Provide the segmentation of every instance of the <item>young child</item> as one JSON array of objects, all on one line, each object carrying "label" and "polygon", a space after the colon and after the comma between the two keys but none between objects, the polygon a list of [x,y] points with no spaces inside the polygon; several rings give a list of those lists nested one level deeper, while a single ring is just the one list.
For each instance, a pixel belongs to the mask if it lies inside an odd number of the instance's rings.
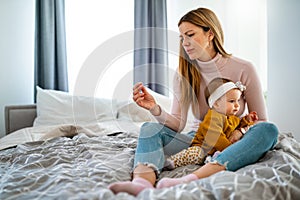
[{"label": "young child", "polygon": [[225,148],[233,143],[230,139],[231,134],[235,129],[239,129],[243,135],[249,128],[249,126],[253,125],[258,119],[256,112],[252,112],[241,119],[236,116],[240,108],[239,101],[242,95],[242,92],[247,88],[240,82],[234,83],[228,79],[220,78],[216,78],[209,83],[205,91],[206,100],[210,108],[207,113],[202,122],[201,122],[190,147],[172,156],[166,160],[165,167],[167,169],[172,169],[190,164],[202,164],[207,155],[213,155],[215,152],[224,150]]}]

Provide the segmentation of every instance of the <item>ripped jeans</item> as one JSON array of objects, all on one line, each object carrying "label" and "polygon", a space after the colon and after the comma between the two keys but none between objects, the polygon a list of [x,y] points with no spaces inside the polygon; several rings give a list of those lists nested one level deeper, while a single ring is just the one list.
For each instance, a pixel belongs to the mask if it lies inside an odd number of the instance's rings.
[{"label": "ripped jeans", "polygon": [[[177,153],[180,151],[189,147],[195,133],[194,131],[184,134],[180,134],[159,123],[147,122],[142,125],[141,128],[134,160],[134,168],[139,164],[147,165],[152,168],[159,174],[164,166],[165,156],[169,156]],[[261,122],[251,127],[243,137],[242,139],[226,148],[216,157],[211,162],[220,164],[226,167],[226,170],[233,171],[237,170],[247,165],[254,163],[260,159],[266,152],[274,147],[277,141],[278,131],[277,127],[273,124],[268,122]]]}]

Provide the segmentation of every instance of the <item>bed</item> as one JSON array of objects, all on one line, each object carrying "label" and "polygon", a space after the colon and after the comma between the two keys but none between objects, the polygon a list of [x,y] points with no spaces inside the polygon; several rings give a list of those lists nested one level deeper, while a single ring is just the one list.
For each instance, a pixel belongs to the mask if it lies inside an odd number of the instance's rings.
[{"label": "bed", "polygon": [[[76,96],[57,91],[38,88],[36,105],[19,105],[7,106],[5,110],[7,135],[0,139],[0,199],[185,199],[279,199],[286,200],[291,199],[295,200],[300,199],[300,144],[294,138],[292,133],[280,133],[275,148],[267,153],[256,163],[240,169],[234,172],[224,171],[207,178],[163,189],[149,189],[142,191],[136,198],[126,193],[113,194],[107,187],[112,182],[130,180],[130,172],[133,162],[133,158],[140,126],[147,121],[156,121],[149,113],[136,106],[131,100],[115,100]],[[180,177],[197,169],[198,165],[191,165],[179,168],[172,171],[163,171],[159,177]],[[170,109],[170,102],[168,98],[152,92],[159,103],[164,109]],[[184,132],[188,131],[192,119],[190,118]]]}]

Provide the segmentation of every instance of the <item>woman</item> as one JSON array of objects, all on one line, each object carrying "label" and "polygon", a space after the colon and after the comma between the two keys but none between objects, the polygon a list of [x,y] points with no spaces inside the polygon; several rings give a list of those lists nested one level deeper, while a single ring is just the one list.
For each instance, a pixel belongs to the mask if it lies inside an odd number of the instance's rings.
[{"label": "woman", "polygon": [[154,188],[157,178],[164,164],[165,159],[165,155],[171,155],[189,147],[196,129],[188,134],[180,134],[186,123],[188,110],[191,105],[195,118],[202,121],[209,108],[205,101],[204,89],[211,80],[217,77],[221,77],[229,79],[235,82],[240,81],[247,87],[243,98],[240,103],[240,110],[238,116],[242,115],[244,111],[252,112],[256,111],[260,119],[260,122],[251,127],[245,135],[238,130],[234,131],[231,137],[231,141],[238,141],[228,147],[212,160],[191,174],[180,178],[175,179],[165,178],[157,183],[157,188],[167,187],[181,183],[189,182],[198,179],[203,178],[224,170],[234,171],[240,168],[255,162],[276,144],[277,140],[278,131],[275,125],[266,122],[267,118],[266,110],[262,91],[257,74],[251,63],[228,54],[224,49],[223,45],[224,39],[222,28],[218,19],[212,11],[206,8],[199,8],[189,12],[181,18],[178,24],[181,40],[178,73],[174,79],[174,95],[171,112],[170,114],[160,108],[153,97],[149,94],[144,86],[140,83],[135,84],[133,88],[133,100],[140,106],[150,111],[160,123],[145,123],[141,128],[134,160],[133,177],[132,181],[118,182],[110,185],[109,187],[114,193],[125,192],[135,195],[147,188]]}]

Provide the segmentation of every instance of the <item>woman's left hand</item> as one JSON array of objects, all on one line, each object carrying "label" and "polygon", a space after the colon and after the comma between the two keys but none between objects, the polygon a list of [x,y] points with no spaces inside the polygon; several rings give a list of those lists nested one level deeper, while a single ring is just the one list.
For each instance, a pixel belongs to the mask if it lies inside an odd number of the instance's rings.
[{"label": "woman's left hand", "polygon": [[241,139],[243,135],[239,130],[234,130],[229,138],[229,141],[232,143],[234,143]]}]

